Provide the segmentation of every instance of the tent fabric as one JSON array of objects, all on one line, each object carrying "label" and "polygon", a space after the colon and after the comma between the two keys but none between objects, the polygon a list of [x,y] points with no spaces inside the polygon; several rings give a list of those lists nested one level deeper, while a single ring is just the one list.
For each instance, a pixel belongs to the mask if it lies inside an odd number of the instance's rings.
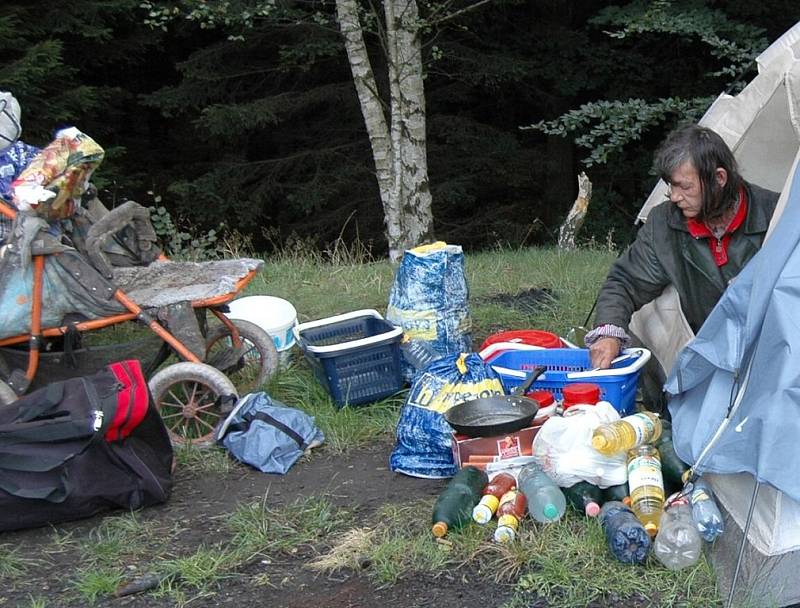
[{"label": "tent fabric", "polygon": [[[746,179],[761,186],[777,191],[781,191],[800,145],[800,21],[757,58],[759,74],[736,96],[721,94],[698,122],[717,132],[732,149]],[[674,291],[667,289],[661,296],[635,313],[630,324],[631,331],[645,342],[666,372],[671,369],[678,350],[695,337],[681,311],[679,299]],[[636,221],[646,221],[651,209],[667,200],[665,183],[660,179],[640,210]],[[780,201],[774,217],[779,216],[783,206]]]},{"label": "tent fabric", "polygon": [[[800,301],[800,230],[800,171],[796,170],[787,182],[785,208],[770,238],[729,287],[696,336],[681,353],[667,380],[666,390],[673,395],[669,405],[673,421],[673,442],[677,454],[684,461],[697,464],[698,472],[727,473],[750,473],[756,480],[767,483],[793,501],[800,501],[800,477],[794,474],[800,459],[800,387],[797,362],[800,351],[800,321],[794,312]],[[799,546],[797,527],[790,530],[778,541],[763,539],[757,525],[750,536],[751,543],[766,546],[768,551],[790,551]],[[734,503],[746,504],[747,496],[733,495]],[[723,425],[731,402],[735,403],[727,425]],[[774,502],[769,508],[780,508]],[[713,449],[705,449],[713,441]]]}]

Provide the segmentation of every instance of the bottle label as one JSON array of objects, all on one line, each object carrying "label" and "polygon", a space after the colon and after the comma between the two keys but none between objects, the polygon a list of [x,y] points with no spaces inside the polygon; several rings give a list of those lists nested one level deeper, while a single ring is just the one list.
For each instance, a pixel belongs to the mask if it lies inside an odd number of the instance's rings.
[{"label": "bottle label", "polygon": [[657,457],[644,455],[633,458],[628,464],[628,481],[631,498],[635,504],[643,495],[651,493],[663,503],[664,497],[663,480],[660,461]]},{"label": "bottle label", "polygon": [[650,440],[655,435],[655,426],[651,418],[645,414],[639,413],[624,418],[624,421],[629,423],[633,429],[636,437],[636,445],[640,445]]},{"label": "bottle label", "polygon": [[507,436],[497,441],[497,452],[500,459],[514,458],[520,456],[522,452],[520,438],[517,436]]}]

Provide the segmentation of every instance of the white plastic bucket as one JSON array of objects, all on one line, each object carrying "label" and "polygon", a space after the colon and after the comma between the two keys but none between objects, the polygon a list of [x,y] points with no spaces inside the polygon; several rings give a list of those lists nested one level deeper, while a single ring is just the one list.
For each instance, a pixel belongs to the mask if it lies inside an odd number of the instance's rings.
[{"label": "white plastic bucket", "polygon": [[285,365],[289,360],[291,348],[295,345],[295,339],[292,329],[297,323],[297,311],[291,303],[281,298],[263,295],[245,297],[234,300],[229,304],[230,312],[226,315],[232,320],[240,319],[251,322],[258,326],[270,335],[279,354],[280,362]]}]

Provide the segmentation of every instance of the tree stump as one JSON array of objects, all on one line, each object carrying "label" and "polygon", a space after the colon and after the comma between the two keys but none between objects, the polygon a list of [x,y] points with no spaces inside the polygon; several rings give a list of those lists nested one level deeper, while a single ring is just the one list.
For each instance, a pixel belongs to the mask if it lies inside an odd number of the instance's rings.
[{"label": "tree stump", "polygon": [[592,191],[592,185],[585,173],[581,172],[578,176],[578,195],[569,212],[567,217],[560,227],[559,231],[558,248],[562,250],[574,250],[576,247],[576,237],[582,226],[590,203]]}]

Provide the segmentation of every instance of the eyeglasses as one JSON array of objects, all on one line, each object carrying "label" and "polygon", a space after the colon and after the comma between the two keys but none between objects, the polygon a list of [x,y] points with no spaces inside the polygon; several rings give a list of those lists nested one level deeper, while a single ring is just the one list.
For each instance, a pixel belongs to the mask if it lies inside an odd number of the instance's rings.
[{"label": "eyeglasses", "polygon": [[671,197],[674,192],[680,195],[685,195],[691,193],[695,188],[697,184],[673,184],[666,181],[666,196]]}]

